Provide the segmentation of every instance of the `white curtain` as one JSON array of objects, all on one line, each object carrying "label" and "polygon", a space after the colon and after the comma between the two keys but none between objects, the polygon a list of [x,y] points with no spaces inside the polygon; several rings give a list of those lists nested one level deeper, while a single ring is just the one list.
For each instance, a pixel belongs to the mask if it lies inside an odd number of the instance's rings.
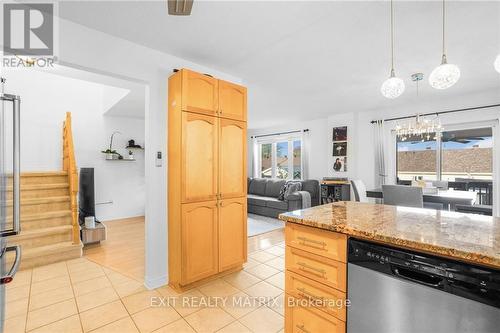
[{"label": "white curtain", "polygon": [[252,137],[252,178],[258,178],[259,176],[259,169],[258,171],[259,165],[259,150],[258,141],[256,137]]},{"label": "white curtain", "polygon": [[386,167],[385,136],[385,129],[383,120],[378,120],[374,125],[374,129],[375,157],[376,175],[375,173],[376,186],[379,187],[387,183],[388,171]]}]

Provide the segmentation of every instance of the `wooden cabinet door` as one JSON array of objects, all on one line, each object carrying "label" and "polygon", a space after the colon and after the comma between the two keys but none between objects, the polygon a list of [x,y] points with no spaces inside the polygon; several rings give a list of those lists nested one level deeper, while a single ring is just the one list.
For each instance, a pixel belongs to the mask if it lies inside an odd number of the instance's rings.
[{"label": "wooden cabinet door", "polygon": [[239,266],[246,261],[247,251],[247,210],[246,197],[223,200],[219,202],[219,272],[235,267]]},{"label": "wooden cabinet door", "polygon": [[247,167],[246,160],[247,156],[246,149],[247,142],[246,133],[246,123],[228,119],[221,118],[219,126],[220,135],[219,136],[219,191],[221,194],[221,198],[241,197],[246,196],[247,190]]},{"label": "wooden cabinet door", "polygon": [[218,254],[217,201],[212,201],[187,204],[182,204],[181,221],[181,235],[182,278],[182,286],[217,273],[218,271]]},{"label": "wooden cabinet door", "polygon": [[245,87],[221,80],[219,80],[219,113],[220,117],[223,117],[236,120],[245,121],[247,120],[247,90]]},{"label": "wooden cabinet door", "polygon": [[189,112],[182,112],[182,119],[182,165],[181,198],[183,203],[213,200],[217,199],[218,187],[218,118]]},{"label": "wooden cabinet door", "polygon": [[294,300],[287,299],[290,295],[285,295],[285,332],[290,333],[320,332],[337,333],[346,333],[346,323],[321,311],[310,306],[306,307],[300,306],[301,302]]},{"label": "wooden cabinet door", "polygon": [[216,115],[218,111],[218,80],[206,75],[205,75],[184,69],[182,71],[182,110],[211,115]]}]

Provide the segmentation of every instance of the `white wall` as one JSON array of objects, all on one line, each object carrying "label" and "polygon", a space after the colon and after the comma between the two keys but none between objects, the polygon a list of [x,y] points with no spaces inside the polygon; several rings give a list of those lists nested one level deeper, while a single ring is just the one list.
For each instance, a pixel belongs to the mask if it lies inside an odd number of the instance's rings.
[{"label": "white wall", "polygon": [[[75,153],[78,167],[95,167],[96,215],[98,219],[105,220],[144,215],[145,203],[144,157],[142,150],[136,156],[138,160],[134,162],[114,161],[105,161],[104,156],[100,151],[109,146],[109,136],[114,131],[119,130],[124,135],[117,135],[113,147],[125,147],[128,139],[134,138],[137,143],[144,144],[144,120],[133,118],[103,116],[105,97],[111,92],[107,87],[94,83],[33,70],[16,70],[5,73],[8,78],[6,91],[11,91],[21,96],[21,164],[23,172],[36,171],[55,171],[62,170],[62,125],[67,111],[71,111]],[[123,155],[128,151],[117,149]],[[98,203],[113,202],[103,205]]]}]

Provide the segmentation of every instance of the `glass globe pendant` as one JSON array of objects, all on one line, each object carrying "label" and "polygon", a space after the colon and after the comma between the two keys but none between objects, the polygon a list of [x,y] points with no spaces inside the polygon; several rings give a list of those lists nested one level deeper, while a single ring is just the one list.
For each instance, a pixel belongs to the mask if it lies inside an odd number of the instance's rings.
[{"label": "glass globe pendant", "polygon": [[391,30],[390,28],[391,37],[390,35],[391,43],[391,66],[390,77],[384,81],[380,89],[383,96],[390,99],[394,99],[398,97],[403,93],[405,89],[405,85],[403,80],[397,77],[396,78],[394,67],[394,18],[393,1],[391,0],[390,5],[390,24]]},{"label": "glass globe pendant", "polygon": [[441,65],[435,68],[431,73],[429,77],[429,82],[432,87],[436,89],[446,89],[452,86],[459,80],[460,76],[460,70],[457,65],[447,63],[445,48],[445,21],[446,15],[445,0],[443,0],[442,3],[442,58]]},{"label": "glass globe pendant", "polygon": [[452,86],[459,80],[460,76],[460,70],[457,65],[447,63],[446,55],[443,55],[441,65],[435,68],[431,73],[429,78],[429,82],[432,87],[436,89],[446,89]]},{"label": "glass globe pendant", "polygon": [[494,67],[496,71],[500,73],[500,53],[496,58],[496,59],[494,63]]},{"label": "glass globe pendant", "polygon": [[386,80],[383,83],[381,87],[381,92],[383,96],[390,99],[394,99],[400,96],[405,90],[405,85],[403,80],[395,76],[394,68],[393,70],[392,68],[390,77]]}]

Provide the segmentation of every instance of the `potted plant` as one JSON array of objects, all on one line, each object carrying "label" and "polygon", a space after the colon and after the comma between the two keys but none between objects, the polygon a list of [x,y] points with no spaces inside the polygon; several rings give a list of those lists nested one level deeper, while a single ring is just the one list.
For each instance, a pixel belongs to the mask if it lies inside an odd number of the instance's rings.
[{"label": "potted plant", "polygon": [[107,149],[100,152],[106,154],[106,160],[109,160],[118,159],[118,155],[119,155],[116,151],[116,150]]},{"label": "potted plant", "polygon": [[113,132],[110,138],[110,144],[108,149],[101,151],[102,153],[106,154],[106,160],[112,160],[119,159],[123,159],[123,156],[117,152],[117,151],[112,148],[113,140],[115,134],[122,134],[118,131],[114,131],[116,132]]}]

